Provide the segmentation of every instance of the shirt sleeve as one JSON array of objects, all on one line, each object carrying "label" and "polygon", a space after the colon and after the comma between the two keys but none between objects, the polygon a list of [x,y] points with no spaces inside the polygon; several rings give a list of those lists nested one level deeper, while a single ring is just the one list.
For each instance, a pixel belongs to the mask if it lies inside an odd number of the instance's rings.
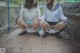
[{"label": "shirt sleeve", "polygon": [[59,19],[62,21],[67,19],[66,16],[65,17],[62,10],[62,6],[60,6],[59,9]]}]

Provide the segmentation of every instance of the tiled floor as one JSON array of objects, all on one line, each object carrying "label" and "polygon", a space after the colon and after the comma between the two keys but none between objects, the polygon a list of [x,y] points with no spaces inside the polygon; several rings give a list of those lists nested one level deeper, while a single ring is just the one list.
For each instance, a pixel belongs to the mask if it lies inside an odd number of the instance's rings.
[{"label": "tiled floor", "polygon": [[9,34],[6,35],[0,38],[0,48],[6,48],[6,53],[80,53],[80,50],[76,47],[71,44],[71,43],[66,40],[60,39],[58,39],[54,36],[49,36],[45,38],[40,37],[35,35],[36,34],[27,34],[22,36],[18,36],[18,34],[19,34],[21,30],[19,29],[18,29],[14,31]]}]

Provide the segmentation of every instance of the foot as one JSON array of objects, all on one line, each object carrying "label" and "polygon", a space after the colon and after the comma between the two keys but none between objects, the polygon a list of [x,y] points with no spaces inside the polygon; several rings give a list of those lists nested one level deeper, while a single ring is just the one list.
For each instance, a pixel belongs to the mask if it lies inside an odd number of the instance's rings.
[{"label": "foot", "polygon": [[45,38],[46,38],[49,33],[47,32],[46,31],[42,37]]},{"label": "foot", "polygon": [[35,32],[36,36],[40,36],[41,35],[37,32]]},{"label": "foot", "polygon": [[26,32],[28,31],[23,31],[18,35],[20,36],[28,33]]},{"label": "foot", "polygon": [[54,34],[56,35],[55,36],[60,39],[62,38],[59,32]]}]

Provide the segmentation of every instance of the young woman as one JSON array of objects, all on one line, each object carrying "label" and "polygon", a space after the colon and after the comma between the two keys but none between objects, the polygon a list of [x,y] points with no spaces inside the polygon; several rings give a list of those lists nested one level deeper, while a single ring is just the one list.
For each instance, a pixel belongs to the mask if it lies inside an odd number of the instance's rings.
[{"label": "young woman", "polygon": [[[67,25],[67,18],[64,15],[62,11],[62,7],[61,4],[57,2],[56,0],[46,0],[46,6],[44,10],[44,15],[43,15],[44,20],[43,21],[41,21],[41,26],[46,31],[51,28],[51,29],[55,29],[57,32],[63,30],[66,26]],[[56,36],[60,38],[61,36],[59,35]],[[43,35],[46,36],[46,35]],[[44,20],[46,20],[44,21]],[[54,32],[56,32],[54,31]],[[45,33],[46,34],[46,33]],[[56,33],[57,34],[57,33]]]},{"label": "young woman", "polygon": [[38,19],[40,15],[40,13],[39,9],[37,5],[37,0],[25,0],[25,4],[21,7],[20,14],[20,20],[19,18],[18,23],[19,26],[22,30],[22,32],[18,35],[22,35],[27,33],[26,28],[30,28],[31,27],[35,29],[36,30],[37,30],[39,26],[39,22]]}]

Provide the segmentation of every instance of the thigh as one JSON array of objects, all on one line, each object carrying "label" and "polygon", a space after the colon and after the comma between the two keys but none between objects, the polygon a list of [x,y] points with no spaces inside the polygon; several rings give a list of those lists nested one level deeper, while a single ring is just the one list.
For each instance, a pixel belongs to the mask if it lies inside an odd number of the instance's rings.
[{"label": "thigh", "polygon": [[19,26],[27,27],[28,28],[29,27],[28,24],[26,24],[23,20],[19,20],[18,23]]},{"label": "thigh", "polygon": [[67,26],[66,25],[64,22],[60,22],[58,23],[53,27],[56,29],[62,30],[63,29]]},{"label": "thigh", "polygon": [[39,21],[38,20],[34,20],[32,26],[35,26],[33,25],[38,26],[39,26]]},{"label": "thigh", "polygon": [[45,21],[40,21],[40,26],[44,28],[47,28],[45,27],[50,28],[50,25]]},{"label": "thigh", "polygon": [[34,25],[35,23],[38,24],[39,24],[39,21],[37,20],[33,20]]}]

